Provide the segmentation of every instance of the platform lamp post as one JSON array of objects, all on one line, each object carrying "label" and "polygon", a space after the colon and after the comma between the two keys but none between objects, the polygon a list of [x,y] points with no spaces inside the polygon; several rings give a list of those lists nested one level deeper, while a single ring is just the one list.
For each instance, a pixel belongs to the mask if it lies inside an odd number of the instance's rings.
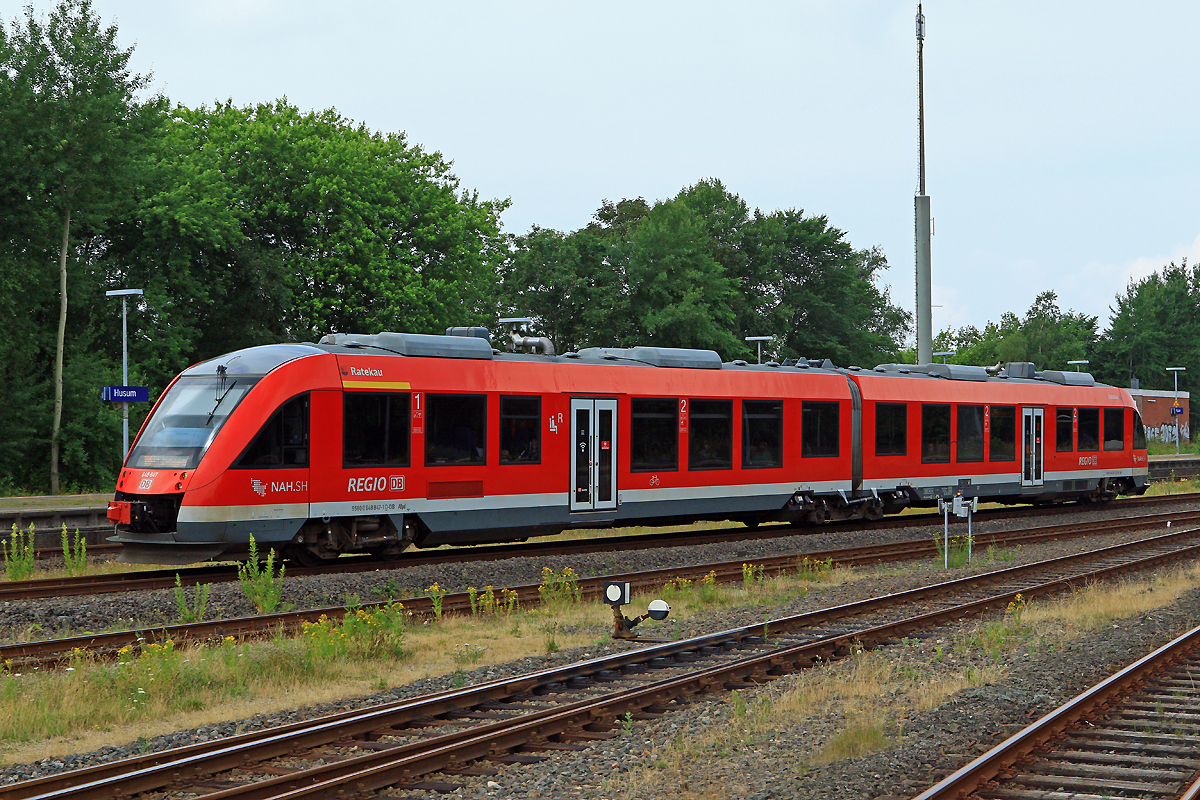
[{"label": "platform lamp post", "polygon": [[1178,401],[1178,374],[1182,371],[1186,371],[1186,367],[1175,366],[1164,368],[1168,371],[1172,371],[1174,375],[1174,403],[1172,409],[1172,413],[1175,418],[1176,447],[1177,453],[1177,457],[1180,453],[1180,439],[1179,418],[1181,414]]},{"label": "platform lamp post", "polygon": [[761,352],[762,342],[766,341],[770,341],[775,337],[769,336],[748,336],[744,339],[749,342],[757,342],[758,348],[758,363],[761,364]]},{"label": "platform lamp post", "polygon": [[[128,386],[127,354],[127,314],[126,310],[127,298],[133,296],[144,296],[143,288],[106,291],[106,297],[120,297],[122,304],[122,386]],[[129,417],[128,412],[129,406],[128,402],[122,402],[123,428],[123,446],[121,462],[123,465],[129,450]]]},{"label": "platform lamp post", "polygon": [[939,356],[943,358],[943,364],[946,364],[946,358],[957,354],[956,351],[943,351],[931,353],[934,358],[939,357]]},{"label": "platform lamp post", "polygon": [[1080,369],[1080,365],[1087,365],[1090,363],[1089,360],[1069,360],[1067,365],[1076,365],[1076,372],[1082,371]]}]

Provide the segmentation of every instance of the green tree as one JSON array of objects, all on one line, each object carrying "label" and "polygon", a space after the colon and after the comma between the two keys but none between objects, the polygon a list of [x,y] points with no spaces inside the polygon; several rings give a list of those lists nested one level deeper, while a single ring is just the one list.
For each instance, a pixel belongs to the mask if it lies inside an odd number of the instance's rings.
[{"label": "green tree", "polygon": [[1097,318],[1073,311],[1063,312],[1058,306],[1056,292],[1045,291],[1039,294],[1022,319],[1011,312],[1005,312],[998,323],[989,322],[982,331],[972,326],[965,326],[955,331],[948,329],[939,333],[934,340],[934,351],[953,351],[957,354],[948,359],[951,363],[990,366],[1012,361],[1032,361],[1038,370],[1066,370],[1070,360],[1090,359],[1097,340]]},{"label": "green tree", "polygon": [[1138,379],[1144,388],[1167,390],[1174,387],[1174,379],[1166,370],[1166,366],[1184,366],[1191,375],[1200,370],[1200,268],[1183,260],[1178,264],[1171,262],[1158,272],[1129,284],[1124,293],[1117,295],[1109,328],[1099,340],[1093,369],[1102,379],[1115,385],[1128,385],[1132,379]]},{"label": "green tree", "polygon": [[13,183],[22,186],[31,208],[21,215],[43,224],[54,218],[58,227],[58,318],[53,374],[54,400],[50,439],[50,490],[59,491],[59,457],[63,404],[63,367],[68,309],[69,262],[72,252],[72,225],[97,228],[116,205],[124,201],[125,190],[137,173],[136,164],[157,121],[162,100],[139,101],[135,95],[148,84],[149,77],[131,73],[128,66],[132,50],[117,47],[115,26],[102,27],[88,0],[61,0],[44,24],[28,5],[22,21],[12,21],[5,43],[0,71],[6,73],[6,144],[24,162],[4,180],[11,197]]},{"label": "green tree", "polygon": [[680,200],[657,204],[636,227],[620,250],[620,258],[624,262],[629,294],[629,312],[633,327],[630,334],[638,343],[674,347],[713,349],[729,359],[745,347],[732,331],[735,315],[732,304],[737,295],[734,282],[712,256],[710,236],[701,217]]},{"label": "green tree", "polygon": [[805,216],[802,211],[788,210],[766,215],[757,213],[746,235],[749,247],[764,266],[754,294],[762,299],[762,312],[769,330],[777,331],[781,345],[776,353],[781,357],[826,357],[841,365],[853,364],[867,366],[894,359],[911,321],[911,314],[891,304],[889,291],[876,285],[880,272],[888,267],[879,248],[856,250],[849,243],[844,232],[830,225],[825,216]]}]

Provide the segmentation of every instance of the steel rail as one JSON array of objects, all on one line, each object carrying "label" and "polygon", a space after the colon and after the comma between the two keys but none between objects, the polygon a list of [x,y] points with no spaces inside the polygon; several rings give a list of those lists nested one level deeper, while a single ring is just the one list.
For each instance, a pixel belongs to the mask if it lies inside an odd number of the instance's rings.
[{"label": "steel rail", "polygon": [[[159,642],[169,639],[177,643],[218,639],[228,636],[242,639],[278,630],[294,630],[325,617],[340,619],[348,610],[346,606],[336,606],[234,618],[0,645],[0,662],[9,661],[23,669],[35,665],[50,667],[63,662],[67,655],[82,651],[105,657],[123,647],[137,645],[140,641]],[[656,589],[675,579],[698,580],[713,572],[716,582],[735,583],[744,580],[743,564],[761,568],[765,575],[780,575],[797,568],[799,558],[849,567],[931,557],[937,553],[936,545],[928,538],[839,549],[679,567],[579,580],[579,585],[584,598],[597,599],[606,580],[626,580],[639,590]],[[1161,526],[1165,519],[1174,522],[1200,521],[1200,511],[1180,514],[1164,514],[1113,522],[1088,523],[982,534],[976,539],[978,547],[1022,545],[1072,535],[1095,535],[1098,531],[1109,534]],[[443,614],[465,614],[473,612],[469,593],[452,593],[442,599]],[[520,607],[528,608],[540,602],[540,585],[528,584],[509,588]],[[426,596],[403,599],[405,610],[414,616],[433,616],[432,598]],[[379,609],[394,601],[386,600],[361,603],[353,608]]]},{"label": "steel rail", "polygon": [[[452,551],[406,555],[395,561],[381,562],[368,557],[343,558],[337,564],[306,568],[289,566],[288,574],[299,576],[375,571],[451,562],[496,560],[517,557],[609,552],[635,548],[653,548],[687,546],[695,544],[784,537],[795,535],[795,527],[780,525],[754,529],[718,529],[706,532],[668,533],[611,537],[586,541],[565,541],[515,545],[498,545],[458,548]],[[205,565],[177,570],[159,570],[88,576],[35,579],[0,583],[0,601],[174,588],[178,576],[181,586],[190,587],[207,582],[231,582],[237,579],[236,566]],[[1088,523],[1070,523],[1054,527],[1061,531],[1086,526],[1093,530],[1112,525],[1151,525],[1156,521],[1177,520],[1184,522],[1194,519],[1199,512],[1167,512],[1136,517],[1123,517]],[[875,527],[910,527],[914,523],[895,518]],[[976,539],[987,544],[986,534],[980,534]]]},{"label": "steel rail", "polygon": [[[965,797],[986,785],[1004,771],[1009,769],[1096,712],[1131,692],[1200,647],[1200,627],[1196,627],[1097,684],[1015,734],[920,794],[913,800],[947,800]],[[1181,797],[1194,799],[1200,791],[1200,779],[1189,786]]]},{"label": "steel rail", "polygon": [[[338,620],[347,612],[347,607],[337,606],[226,619],[0,645],[0,663],[8,660],[21,667],[53,666],[78,650],[102,656],[143,641],[203,641],[231,636],[241,639],[281,629],[295,630],[324,616]],[[712,571],[717,582],[727,583],[743,581],[743,563],[762,569],[765,575],[778,575],[796,569],[798,558],[850,567],[935,556],[938,550],[930,538],[805,553],[797,553],[731,562],[720,562],[580,580],[581,593],[589,599],[598,597],[606,580],[627,580],[639,589],[657,589],[674,579],[699,580]],[[1098,531],[1109,534],[1160,526],[1166,521],[1179,522],[1200,521],[1200,511],[1127,519],[982,534],[977,537],[977,546],[1009,546],[1038,542],[1070,535],[1095,535]],[[444,596],[441,607],[444,614],[466,614],[472,611],[469,593],[455,593]],[[528,608],[540,601],[540,586],[533,584],[511,587],[520,606]],[[427,617],[433,614],[432,599],[426,596],[402,600],[408,614]],[[354,607],[373,610],[388,605],[391,601],[372,601]]]},{"label": "steel rail", "polygon": [[[0,800],[37,797],[111,797],[115,787],[109,782],[124,769],[132,769],[132,784],[121,786],[122,793],[155,790],[197,770],[202,759],[210,755],[218,761],[202,770],[206,775],[290,752],[311,742],[342,738],[396,725],[398,717],[423,717],[565,681],[576,675],[593,675],[728,642],[745,642],[768,631],[787,631],[807,626],[822,615],[847,613],[870,604],[896,602],[900,594],[826,610],[789,617],[596,659],[577,664],[432,696],[268,730],[22,783],[0,787]],[[1019,594],[1029,597],[1060,591],[1080,583],[1200,554],[1200,544],[1192,544],[1171,551],[1005,591],[984,598],[892,622],[855,629],[735,662],[720,683],[771,678],[781,671],[793,670],[845,654],[858,644],[871,646],[911,632],[1005,605]],[[1189,537],[1181,531],[1147,541],[1147,546],[1195,538],[1194,530]],[[1046,569],[1084,558],[1085,553],[1040,562]],[[1119,545],[1093,552],[1093,558],[1106,558],[1130,547]],[[717,686],[710,673],[700,673],[698,688]],[[944,585],[963,585],[992,576],[988,575],[953,580]],[[1014,571],[1027,572],[1032,564],[999,571],[1011,577]],[[904,593],[909,601],[936,586]]]}]

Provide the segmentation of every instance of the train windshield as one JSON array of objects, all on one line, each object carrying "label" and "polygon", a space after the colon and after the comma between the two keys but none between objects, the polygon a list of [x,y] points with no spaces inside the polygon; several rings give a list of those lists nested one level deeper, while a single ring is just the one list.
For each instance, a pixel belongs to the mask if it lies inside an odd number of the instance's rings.
[{"label": "train windshield", "polygon": [[144,430],[135,443],[126,466],[131,468],[184,469],[195,468],[222,425],[259,378],[242,375],[228,376],[222,374],[180,378],[170,390],[147,423]]}]

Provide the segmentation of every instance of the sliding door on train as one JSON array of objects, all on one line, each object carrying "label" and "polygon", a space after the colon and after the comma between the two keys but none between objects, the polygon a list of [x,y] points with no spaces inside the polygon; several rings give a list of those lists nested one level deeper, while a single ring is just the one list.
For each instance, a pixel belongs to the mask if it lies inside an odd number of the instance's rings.
[{"label": "sliding door on train", "polygon": [[615,510],[617,505],[616,451],[617,447],[617,401],[613,399],[588,399],[572,398],[571,403],[571,439],[572,443],[570,512]]},{"label": "sliding door on train", "polygon": [[1043,486],[1044,448],[1044,408],[1022,408],[1022,475],[1021,486],[1026,487]]}]

